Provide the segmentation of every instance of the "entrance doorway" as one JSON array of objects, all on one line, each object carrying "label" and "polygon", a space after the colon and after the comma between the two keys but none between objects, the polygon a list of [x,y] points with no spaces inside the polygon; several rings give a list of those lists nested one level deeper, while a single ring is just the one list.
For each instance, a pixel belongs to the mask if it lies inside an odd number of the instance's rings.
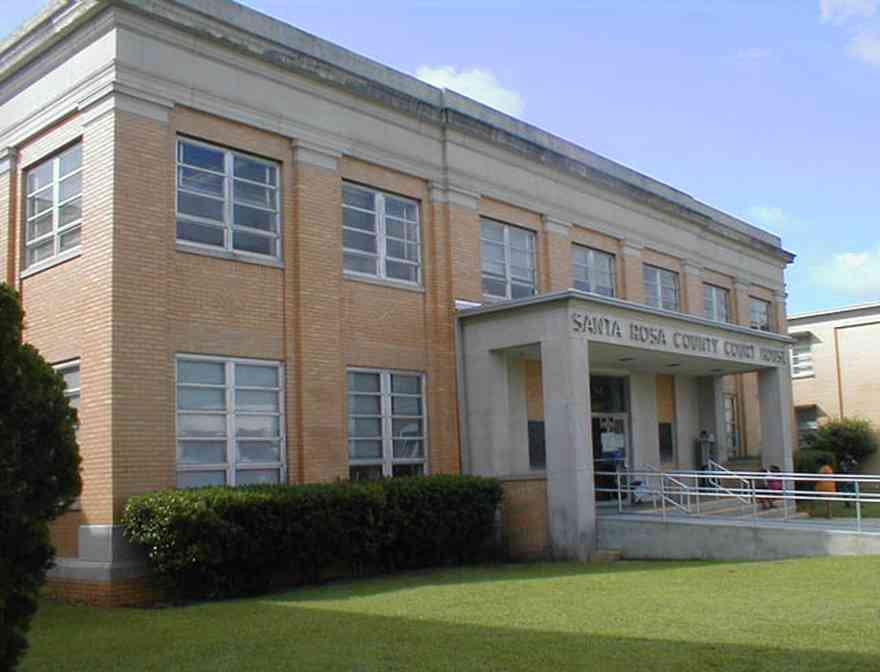
[{"label": "entrance doorway", "polygon": [[594,462],[596,495],[597,500],[610,500],[616,496],[611,492],[602,492],[601,489],[616,489],[616,477],[609,475],[602,475],[597,472],[613,472],[628,466],[630,454],[629,435],[629,410],[626,378],[609,376],[591,376],[590,381],[591,415],[591,424]]}]

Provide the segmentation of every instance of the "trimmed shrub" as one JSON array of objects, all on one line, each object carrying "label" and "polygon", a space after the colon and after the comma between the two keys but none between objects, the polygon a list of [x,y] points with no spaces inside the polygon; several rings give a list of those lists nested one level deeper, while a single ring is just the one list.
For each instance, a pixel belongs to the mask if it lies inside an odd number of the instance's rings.
[{"label": "trimmed shrub", "polygon": [[79,456],[75,437],[76,411],[67,403],[64,380],[33,347],[22,343],[23,314],[17,293],[7,285],[0,283],[0,670],[13,670],[27,646],[26,633],[37,606],[36,597],[54,557],[54,550],[49,541],[48,523],[66,510],[80,493]]},{"label": "trimmed shrub", "polygon": [[345,567],[356,575],[369,571],[389,571],[482,560],[491,552],[495,515],[503,493],[500,483],[493,479],[464,476],[430,476],[361,483],[340,482],[331,484],[223,487],[160,491],[129,499],[123,518],[127,539],[146,548],[155,576],[179,598],[217,598],[267,592],[275,583],[318,582],[323,569]]},{"label": "trimmed shrub", "polygon": [[[803,448],[795,452],[793,457],[795,471],[801,473],[818,473],[820,468],[824,464],[830,464],[836,472],[837,465],[834,453],[828,451],[818,450],[811,448]],[[806,490],[812,490],[815,486],[815,482],[811,481],[798,481],[796,484],[797,489]]]},{"label": "trimmed shrub", "polygon": [[805,449],[830,453],[834,455],[834,463],[836,466],[847,453],[861,463],[876,452],[880,446],[880,437],[872,423],[868,419],[858,418],[843,418],[829,421],[821,425],[813,432],[805,438]]}]

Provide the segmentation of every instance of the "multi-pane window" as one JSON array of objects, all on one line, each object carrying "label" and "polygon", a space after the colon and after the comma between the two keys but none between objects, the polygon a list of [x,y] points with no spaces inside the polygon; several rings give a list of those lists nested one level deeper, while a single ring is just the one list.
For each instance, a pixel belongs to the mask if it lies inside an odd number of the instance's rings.
[{"label": "multi-pane window", "polygon": [[574,245],[572,251],[572,261],[574,284],[575,289],[611,297],[615,296],[615,261],[613,255],[595,249]]},{"label": "multi-pane window", "polygon": [[791,371],[793,377],[809,377],[814,375],[812,351],[812,345],[810,335],[796,337],[796,341],[792,348],[791,363]]},{"label": "multi-pane window", "polygon": [[771,316],[770,303],[760,299],[752,297],[750,313],[751,328],[763,331],[771,331]]},{"label": "multi-pane window", "polygon": [[737,396],[733,394],[724,394],[724,409],[725,427],[728,445],[729,456],[732,457],[738,454],[740,447],[740,438]]},{"label": "multi-pane window", "polygon": [[643,265],[643,272],[645,301],[648,305],[669,310],[678,311],[680,306],[679,297],[679,278],[678,273],[650,265]]},{"label": "multi-pane window", "polygon": [[418,204],[413,200],[402,198],[346,182],[343,186],[343,240],[344,268],[346,272],[415,283],[420,283],[421,255],[419,216]]},{"label": "multi-pane window", "polygon": [[536,293],[536,271],[535,236],[533,232],[524,229],[487,219],[481,219],[481,248],[482,292],[484,296],[508,299],[513,299],[531,296]]},{"label": "multi-pane window", "polygon": [[80,365],[78,360],[56,365],[55,370],[61,374],[64,380],[66,386],[65,395],[71,407],[78,411],[80,404]]},{"label": "multi-pane window", "polygon": [[177,145],[177,240],[193,245],[279,259],[281,254],[279,203],[279,171],[277,163],[186,139],[179,139]]},{"label": "multi-pane window", "polygon": [[712,285],[704,284],[704,315],[709,319],[721,322],[729,322],[729,295],[728,290]]},{"label": "multi-pane window", "polygon": [[25,268],[75,250],[80,246],[82,213],[81,192],[82,181],[81,164],[82,146],[78,144],[56,156],[41,163],[26,172],[26,188]]},{"label": "multi-pane window", "polygon": [[351,369],[347,374],[348,404],[348,444],[350,475],[351,480],[374,479],[384,477],[421,475],[425,473],[426,436],[423,375],[416,373]]},{"label": "multi-pane window", "polygon": [[193,356],[180,356],[177,360],[177,483],[180,488],[214,485],[245,485],[261,483],[277,483],[282,480],[284,463],[283,371],[279,363],[260,360],[222,359]]}]

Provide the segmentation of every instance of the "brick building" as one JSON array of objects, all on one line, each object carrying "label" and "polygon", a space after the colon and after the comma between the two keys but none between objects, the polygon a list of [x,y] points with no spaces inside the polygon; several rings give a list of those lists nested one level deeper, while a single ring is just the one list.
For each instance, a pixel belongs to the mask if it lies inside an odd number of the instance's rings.
[{"label": "brick building", "polygon": [[[838,309],[799,314],[789,318],[789,335],[795,339],[791,360],[793,384],[793,395],[798,434],[815,430],[823,422],[840,417],[859,417],[868,419],[880,428],[880,392],[877,382],[880,371],[880,355],[876,349],[880,335],[880,304],[873,303],[843,307]],[[880,473],[880,455],[876,455],[860,467],[862,472],[869,473]]]},{"label": "brick building", "polygon": [[303,482],[460,471],[500,475],[507,483],[505,526],[512,551],[582,557],[591,550],[594,509],[593,457],[605,466],[692,466],[706,458],[693,448],[701,432],[716,438],[709,455],[721,461],[751,455],[790,466],[789,383],[783,271],[793,258],[777,237],[700,203],[686,194],[448,90],[440,90],[227,0],[56,0],[0,47],[0,277],[20,290],[27,315],[26,338],[63,371],[79,409],[84,488],[79,506],[53,525],[59,559],[51,580],[60,589],[106,603],[124,603],[142,590],[143,564],[122,539],[117,521],[128,497],[155,489],[216,483]]}]

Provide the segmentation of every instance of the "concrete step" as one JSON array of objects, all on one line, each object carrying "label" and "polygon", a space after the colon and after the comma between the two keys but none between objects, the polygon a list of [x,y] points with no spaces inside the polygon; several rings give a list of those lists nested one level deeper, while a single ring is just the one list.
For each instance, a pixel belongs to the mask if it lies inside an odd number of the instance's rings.
[{"label": "concrete step", "polygon": [[610,563],[619,561],[623,559],[623,555],[621,550],[611,549],[597,549],[590,554],[590,562],[595,563]]}]

